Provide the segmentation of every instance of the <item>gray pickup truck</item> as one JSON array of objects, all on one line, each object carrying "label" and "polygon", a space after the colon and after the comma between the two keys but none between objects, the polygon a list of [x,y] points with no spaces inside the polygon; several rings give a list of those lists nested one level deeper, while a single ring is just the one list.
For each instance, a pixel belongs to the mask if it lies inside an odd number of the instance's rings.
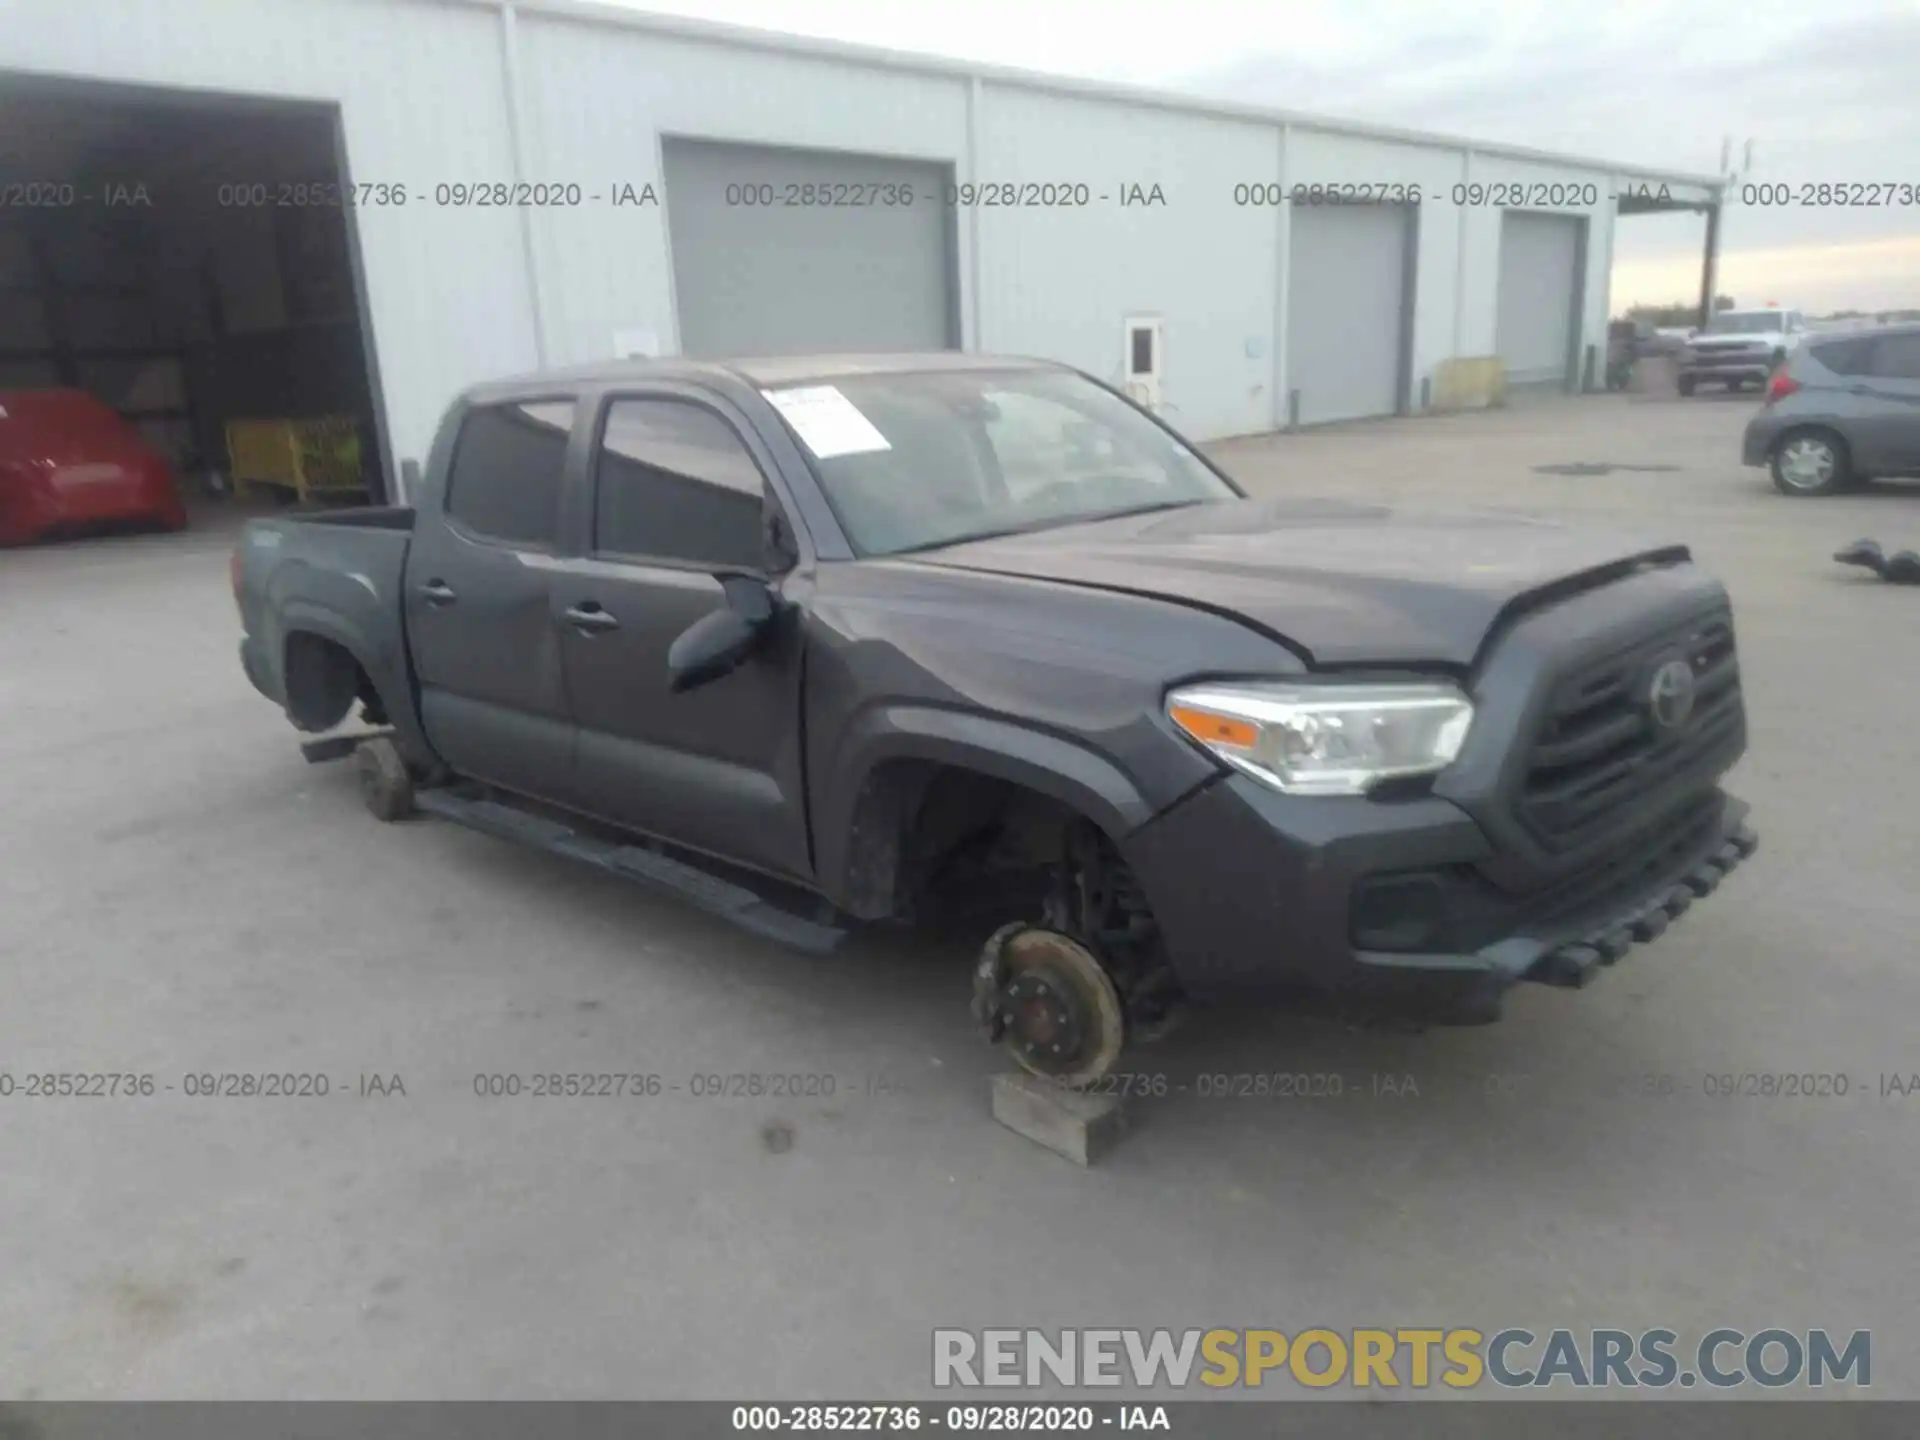
[{"label": "gray pickup truck", "polygon": [[1755,847],[1744,806],[1719,786],[1747,742],[1729,598],[1681,547],[1491,515],[1447,515],[1326,501],[1255,499],[1151,414],[1080,372],[1037,361],[949,355],[623,363],[484,385],[459,397],[437,434],[413,505],[252,521],[233,557],[247,675],[310,739],[309,759],[352,757],[378,816],[432,813],[608,868],[786,943],[827,951],[859,923],[971,915],[986,942],[970,979],[974,1017],[1030,1071],[1081,1086],[1109,1072],[1128,1040],[1156,1035],[1187,1003],[1330,1002],[1345,1014],[1389,1011],[1438,1024],[1491,1021],[1516,981],[1579,987],[1667,926]]}]

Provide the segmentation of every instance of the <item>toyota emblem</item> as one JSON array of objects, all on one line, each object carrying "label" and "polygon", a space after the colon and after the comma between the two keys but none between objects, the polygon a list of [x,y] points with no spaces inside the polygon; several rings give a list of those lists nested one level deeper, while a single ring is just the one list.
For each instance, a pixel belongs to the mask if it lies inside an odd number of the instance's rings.
[{"label": "toyota emblem", "polygon": [[1676,729],[1685,723],[1693,709],[1696,693],[1696,679],[1691,665],[1686,659],[1673,659],[1659,666],[1653,673],[1648,694],[1649,711],[1656,726],[1664,730]]}]

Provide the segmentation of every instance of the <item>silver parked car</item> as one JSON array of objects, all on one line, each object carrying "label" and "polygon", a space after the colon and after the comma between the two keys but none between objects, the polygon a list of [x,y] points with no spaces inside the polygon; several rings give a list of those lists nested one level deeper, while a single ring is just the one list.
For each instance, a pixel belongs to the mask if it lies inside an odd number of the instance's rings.
[{"label": "silver parked car", "polygon": [[1749,422],[1744,435],[1743,464],[1769,467],[1778,489],[1795,496],[1832,494],[1874,477],[1920,475],[1920,324],[1904,325],[1810,337],[1771,379],[1762,410]]},{"label": "silver parked car", "polygon": [[1700,383],[1721,383],[1730,391],[1767,383],[1775,369],[1791,357],[1809,334],[1802,312],[1770,308],[1758,310],[1715,312],[1703,330],[1693,330],[1679,354],[1678,390],[1690,396]]}]

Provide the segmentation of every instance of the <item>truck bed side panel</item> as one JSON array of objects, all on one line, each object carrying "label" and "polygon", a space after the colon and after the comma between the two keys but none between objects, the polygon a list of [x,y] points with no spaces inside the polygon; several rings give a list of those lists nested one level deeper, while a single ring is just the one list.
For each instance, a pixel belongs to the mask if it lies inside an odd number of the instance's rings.
[{"label": "truck bed side panel", "polygon": [[402,587],[411,535],[389,516],[384,524],[336,524],[314,519],[252,520],[243,534],[240,606],[247,635],[246,669],[267,697],[286,706],[287,637],[297,632],[311,633],[347,648],[370,677],[402,742],[422,758],[430,757],[418,719],[404,634]]}]

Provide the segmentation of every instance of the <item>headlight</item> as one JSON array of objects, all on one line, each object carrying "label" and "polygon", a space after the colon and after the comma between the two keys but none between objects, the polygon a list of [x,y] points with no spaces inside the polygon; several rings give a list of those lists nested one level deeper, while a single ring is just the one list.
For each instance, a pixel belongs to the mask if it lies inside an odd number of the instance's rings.
[{"label": "headlight", "polygon": [[1358,795],[1382,779],[1438,772],[1459,754],[1474,716],[1472,704],[1459,690],[1447,684],[1239,684],[1200,684],[1172,691],[1166,699],[1167,718],[1200,746],[1240,770],[1282,792],[1309,795]]}]

